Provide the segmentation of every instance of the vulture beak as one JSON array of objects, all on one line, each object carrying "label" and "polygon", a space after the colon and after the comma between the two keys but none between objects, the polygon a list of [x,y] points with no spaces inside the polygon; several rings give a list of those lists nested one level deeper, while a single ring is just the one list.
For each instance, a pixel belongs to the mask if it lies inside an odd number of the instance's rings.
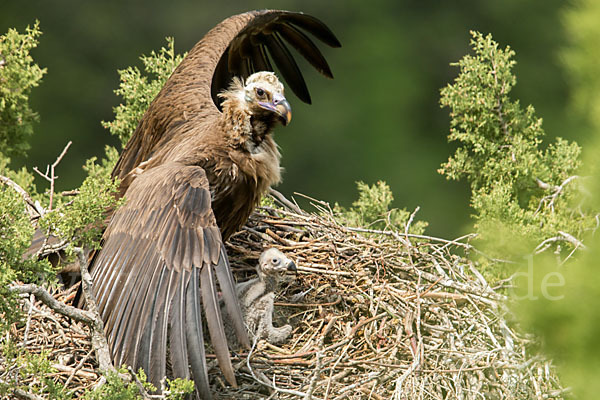
[{"label": "vulture beak", "polygon": [[283,95],[277,93],[273,95],[273,102],[258,102],[259,106],[267,110],[271,111],[275,113],[279,116],[281,120],[283,125],[286,126],[291,120],[292,116],[291,111],[291,107],[289,103]]}]

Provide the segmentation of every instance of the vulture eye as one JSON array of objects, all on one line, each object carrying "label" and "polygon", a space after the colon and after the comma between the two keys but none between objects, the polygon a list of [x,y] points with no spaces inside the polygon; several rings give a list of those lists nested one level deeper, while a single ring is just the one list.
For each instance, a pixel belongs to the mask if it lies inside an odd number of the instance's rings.
[{"label": "vulture eye", "polygon": [[261,88],[257,88],[256,91],[257,96],[262,97],[265,95],[265,91]]},{"label": "vulture eye", "polygon": [[277,258],[273,258],[271,262],[272,262],[273,265],[278,265],[280,262],[281,261]]}]

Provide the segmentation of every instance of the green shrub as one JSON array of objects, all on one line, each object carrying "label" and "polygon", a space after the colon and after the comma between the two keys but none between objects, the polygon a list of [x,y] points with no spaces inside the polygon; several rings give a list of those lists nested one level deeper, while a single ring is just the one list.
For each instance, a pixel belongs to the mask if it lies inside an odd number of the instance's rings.
[{"label": "green shrub", "polygon": [[582,180],[577,174],[581,164],[580,157],[581,149],[578,145],[559,138],[544,149],[542,122],[532,106],[522,107],[519,102],[509,95],[517,80],[511,70],[515,66],[514,53],[509,47],[501,49],[491,37],[472,31],[472,47],[475,55],[466,55],[456,64],[461,70],[454,82],[441,90],[441,105],[450,109],[451,124],[449,140],[458,142],[458,149],[438,171],[450,179],[466,179],[471,185],[471,205],[474,209],[475,227],[481,238],[496,256],[507,257],[532,252],[535,246],[545,241],[554,249],[560,248],[569,250],[577,246],[585,232],[595,227],[594,214],[586,208],[580,187]]},{"label": "green shrub", "polygon": [[25,33],[22,34],[11,28],[5,35],[0,36],[0,153],[7,155],[22,155],[30,147],[26,140],[33,132],[33,125],[38,119],[38,115],[29,107],[29,95],[32,88],[38,86],[46,71],[33,62],[30,51],[38,45],[38,38],[41,34],[38,21],[32,28],[28,26]]},{"label": "green shrub", "polygon": [[[385,182],[380,181],[370,186],[363,182],[357,182],[359,198],[353,202],[351,208],[345,208],[337,204],[334,207],[334,213],[339,222],[348,226],[376,229],[380,230],[387,229],[405,231],[405,225],[410,221],[411,213],[404,209],[391,208],[391,204],[393,200],[393,195],[391,189]],[[427,222],[418,221],[411,221],[409,228],[409,232],[415,234],[422,234],[427,226]]]},{"label": "green shrub", "polygon": [[149,75],[145,75],[136,67],[131,67],[118,71],[120,76],[120,87],[114,92],[123,98],[123,103],[114,108],[115,118],[112,122],[103,121],[102,125],[119,138],[123,146],[125,145],[135,130],[141,118],[168,78],[186,55],[176,55],[174,49],[174,38],[167,38],[167,47],[160,49],[158,53],[153,50],[149,56],[140,56],[144,66],[144,71]]}]

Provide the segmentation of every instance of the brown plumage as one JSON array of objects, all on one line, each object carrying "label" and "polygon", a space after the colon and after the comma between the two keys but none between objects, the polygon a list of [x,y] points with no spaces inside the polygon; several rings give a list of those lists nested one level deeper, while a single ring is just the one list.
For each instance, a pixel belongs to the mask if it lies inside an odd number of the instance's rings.
[{"label": "brown plumage", "polygon": [[288,42],[325,76],[331,77],[331,72],[324,58],[303,30],[331,46],[338,47],[339,43],[331,31],[316,18],[299,13],[265,10],[236,15],[221,22],[199,42],[177,68],[149,107],[123,152],[112,174],[121,179],[120,191],[127,201],[113,216],[104,234],[102,250],[95,255],[92,266],[94,287],[115,364],[144,368],[151,382],[158,386],[166,371],[167,342],[174,377],[190,378],[189,365],[200,397],[211,398],[205,356],[202,319],[204,313],[212,345],[221,369],[230,384],[236,385],[217,297],[217,289],[221,293],[240,343],[249,346],[223,242],[242,226],[269,186],[280,181],[279,152],[270,132],[280,122],[287,124],[291,117],[290,107],[283,95],[283,86],[272,72],[255,72],[272,69],[267,51],[292,90],[304,101],[311,102],[302,76],[283,40]]}]

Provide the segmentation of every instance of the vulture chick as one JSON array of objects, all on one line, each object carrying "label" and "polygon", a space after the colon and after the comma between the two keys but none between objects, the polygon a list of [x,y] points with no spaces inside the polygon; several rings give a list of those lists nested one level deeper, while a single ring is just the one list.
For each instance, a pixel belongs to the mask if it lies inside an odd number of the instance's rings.
[{"label": "vulture chick", "polygon": [[[275,292],[280,288],[282,284],[291,281],[294,277],[297,270],[295,263],[276,248],[271,248],[261,253],[256,269],[258,277],[236,285],[236,293],[239,299],[242,313],[247,330],[251,337],[255,340],[265,339],[269,342],[275,344],[284,342],[293,330],[290,324],[278,328],[274,327],[272,321],[274,306]],[[231,324],[228,317],[225,322],[227,327]],[[233,335],[228,335],[231,341],[235,342]],[[233,331],[229,328],[228,332]]]},{"label": "vulture chick", "polygon": [[323,75],[332,77],[328,64],[308,34],[333,47],[341,46],[329,28],[316,18],[300,13],[264,10],[245,13],[228,18],[211,30],[192,49],[167,81],[142,118],[113,170],[113,177],[121,179],[120,194],[126,198],[125,204],[114,212],[104,233],[102,249],[94,255],[91,266],[93,287],[115,364],[143,368],[152,383],[158,387],[166,372],[167,346],[174,377],[195,379],[198,397],[210,399],[211,395],[205,357],[204,336],[207,327],[214,354],[227,381],[236,384],[217,294],[219,290],[238,339],[244,347],[249,345],[224,244],[231,235],[241,228],[269,186],[280,182],[280,155],[272,136],[273,129],[279,124],[287,125],[291,119],[290,105],[284,96],[283,86],[272,72],[271,59],[291,89],[302,101],[311,102],[300,70],[285,43],[289,44]]}]

